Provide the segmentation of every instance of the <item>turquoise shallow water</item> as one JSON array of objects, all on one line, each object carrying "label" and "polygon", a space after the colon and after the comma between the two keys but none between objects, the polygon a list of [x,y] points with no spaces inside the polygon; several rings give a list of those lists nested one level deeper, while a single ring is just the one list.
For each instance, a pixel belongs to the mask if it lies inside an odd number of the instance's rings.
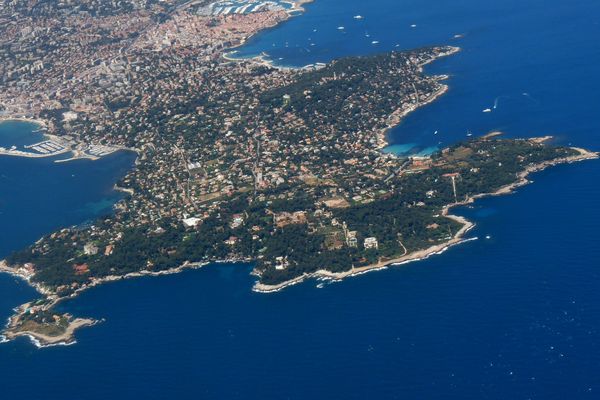
[{"label": "turquoise shallow water", "polygon": [[[30,399],[126,399],[130,398],[171,399],[325,398],[330,399],[597,399],[600,385],[597,372],[600,359],[599,233],[600,161],[554,168],[533,176],[536,184],[520,189],[516,195],[479,201],[474,208],[460,211],[478,223],[471,236],[480,238],[422,262],[365,275],[318,289],[312,281],[273,295],[252,294],[251,265],[214,265],[179,275],[126,281],[98,287],[61,307],[78,315],[107,319],[103,324],[77,333],[77,345],[37,350],[24,339],[0,346],[0,383],[5,396]],[[250,55],[266,51],[283,64],[302,65],[349,54],[359,54],[432,44],[458,44],[464,51],[430,66],[428,72],[449,74],[450,91],[438,101],[414,113],[389,134],[391,143],[402,147],[413,142],[415,151],[462,140],[468,131],[478,134],[501,128],[510,136],[557,135],[557,141],[600,149],[600,123],[596,117],[600,88],[597,72],[600,4],[593,1],[408,1],[317,0],[307,6],[307,13],[253,39],[240,53]],[[11,205],[25,201],[31,194],[48,208],[14,207],[14,212],[28,208],[30,215],[0,219],[0,255],[54,227],[89,218],[110,194],[111,183],[130,165],[118,155],[102,164],[83,162],[45,170],[43,182],[56,175],[55,184],[27,183],[39,168],[29,161],[0,159],[0,174],[10,173],[21,192],[0,184],[0,199],[12,196]],[[11,308],[34,296],[31,289],[9,277],[0,275],[0,318],[9,316]],[[67,194],[57,203],[56,188],[65,188]],[[72,176],[90,174],[66,187]],[[78,215],[70,214],[75,209],[88,210]]]},{"label": "turquoise shallow water", "polygon": [[[119,152],[97,161],[79,160],[62,163],[55,163],[55,158],[30,159],[8,156],[0,156],[0,257],[6,256],[9,252],[32,243],[42,235],[64,226],[77,225],[99,216],[112,213],[112,205],[123,195],[113,190],[114,183],[132,167],[135,154],[128,152]],[[0,126],[0,146],[7,147],[14,145],[19,147],[40,141],[44,138],[37,132],[37,125],[20,122],[2,122]]]}]

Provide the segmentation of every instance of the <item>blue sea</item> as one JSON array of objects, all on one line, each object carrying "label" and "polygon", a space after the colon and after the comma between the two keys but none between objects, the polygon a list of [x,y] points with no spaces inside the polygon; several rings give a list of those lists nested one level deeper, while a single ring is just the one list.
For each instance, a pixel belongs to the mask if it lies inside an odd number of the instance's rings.
[{"label": "blue sea", "polygon": [[[132,168],[136,155],[131,152],[119,152],[96,161],[78,160],[61,163],[53,162],[59,159],[71,157],[66,155],[49,158],[32,159],[8,156],[0,156],[0,258],[4,257],[14,250],[22,248],[34,242],[44,234],[50,233],[61,227],[84,224],[98,217],[111,214],[113,204],[124,196],[113,190],[114,183]],[[13,144],[22,150],[24,146],[45,140],[37,125],[26,122],[9,121],[0,123],[0,147],[10,148]]]},{"label": "blue sea", "polygon": [[[319,288],[314,280],[268,296],[251,292],[253,281],[248,264],[218,264],[172,276],[128,280],[101,286],[61,305],[62,311],[106,321],[78,332],[75,346],[36,349],[25,338],[0,345],[0,391],[2,398],[29,399],[521,399],[600,399],[600,161],[555,167],[533,176],[534,184],[517,190],[516,195],[484,199],[460,212],[478,223],[469,236],[479,238],[424,261],[361,276]],[[430,65],[426,72],[449,75],[450,92],[434,103],[415,112],[390,133],[390,151],[401,153],[425,152],[473,136],[500,129],[509,137],[554,135],[557,142],[600,150],[600,79],[597,66],[600,62],[600,2],[589,0],[560,1],[400,0],[318,0],[306,6],[306,13],[251,39],[237,55],[250,56],[266,52],[277,64],[299,66],[340,57],[436,44],[461,46],[463,52]],[[108,211],[118,196],[110,187],[134,162],[128,153],[118,153],[102,160],[55,164],[48,160],[0,158],[0,257],[54,229],[80,223]],[[0,318],[9,317],[12,308],[36,296],[30,288],[9,276],[0,276]]]}]

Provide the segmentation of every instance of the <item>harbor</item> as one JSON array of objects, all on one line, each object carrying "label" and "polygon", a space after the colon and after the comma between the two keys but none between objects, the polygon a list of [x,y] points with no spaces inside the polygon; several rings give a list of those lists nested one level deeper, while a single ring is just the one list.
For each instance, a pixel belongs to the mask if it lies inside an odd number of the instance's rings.
[{"label": "harbor", "polygon": [[222,1],[217,1],[205,6],[201,6],[197,9],[197,13],[200,15],[223,16],[235,14],[245,15],[247,14],[268,11],[290,11],[295,8],[295,4],[293,2],[289,2],[276,0],[270,0],[266,1],[262,0],[224,0]]},{"label": "harbor", "polygon": [[[72,157],[65,159],[58,159],[54,162],[64,162],[76,159],[88,159],[95,160],[113,153],[124,148],[117,146],[113,146],[98,144],[78,143],[70,137],[65,137],[53,135],[44,132],[39,129],[35,130],[31,129],[31,139],[35,143],[23,144],[24,138],[10,138],[5,140],[0,147],[0,156],[9,156],[31,158],[51,158],[71,153]],[[11,120],[12,125],[20,121]],[[22,134],[26,135],[27,128]],[[21,123],[28,123],[26,120]]]}]

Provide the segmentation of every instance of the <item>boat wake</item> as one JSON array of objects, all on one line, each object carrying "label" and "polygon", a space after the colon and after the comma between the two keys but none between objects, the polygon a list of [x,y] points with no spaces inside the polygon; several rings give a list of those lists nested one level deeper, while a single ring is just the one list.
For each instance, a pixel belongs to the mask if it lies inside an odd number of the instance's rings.
[{"label": "boat wake", "polygon": [[541,104],[540,103],[540,101],[536,99],[528,93],[527,92],[523,92],[522,95],[523,96],[527,98],[533,102],[537,105]]}]

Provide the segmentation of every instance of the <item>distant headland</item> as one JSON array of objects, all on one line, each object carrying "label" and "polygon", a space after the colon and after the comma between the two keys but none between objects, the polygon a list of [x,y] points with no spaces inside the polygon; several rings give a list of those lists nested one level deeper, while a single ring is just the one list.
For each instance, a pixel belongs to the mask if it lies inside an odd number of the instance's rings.
[{"label": "distant headland", "polygon": [[[482,196],[507,193],[526,182],[529,174],[549,166],[597,158],[598,154],[577,148],[550,145],[545,139],[505,139],[497,135],[478,136],[427,155],[399,157],[383,153],[387,132],[409,113],[434,101],[449,90],[445,75],[431,76],[422,71],[425,65],[460,51],[454,46],[436,46],[357,57],[348,57],[308,68],[277,68],[259,60],[233,60],[223,56],[249,37],[289,19],[305,2],[219,1],[201,0],[184,3],[168,0],[143,8],[123,7],[121,2],[95,4],[89,12],[103,17],[82,26],[67,16],[74,11],[70,3],[50,4],[30,9],[20,3],[9,4],[3,18],[21,29],[13,32],[15,42],[23,29],[47,29],[51,40],[61,44],[62,52],[53,52],[27,35],[0,79],[0,105],[5,116],[29,115],[44,123],[46,139],[22,149],[2,149],[1,154],[28,157],[53,157],[70,151],[75,158],[96,158],[120,149],[134,149],[138,154],[135,167],[115,186],[129,196],[118,204],[113,215],[82,226],[62,228],[13,253],[0,263],[0,270],[26,280],[42,294],[40,299],[20,306],[10,319],[4,337],[32,336],[40,346],[74,342],[73,331],[96,322],[56,312],[56,304],[94,286],[119,279],[174,273],[222,260],[255,262],[256,292],[273,292],[311,277],[343,278],[428,257],[464,241],[474,223],[449,213],[452,207],[469,203]],[[49,29],[58,22],[72,29]]]}]

